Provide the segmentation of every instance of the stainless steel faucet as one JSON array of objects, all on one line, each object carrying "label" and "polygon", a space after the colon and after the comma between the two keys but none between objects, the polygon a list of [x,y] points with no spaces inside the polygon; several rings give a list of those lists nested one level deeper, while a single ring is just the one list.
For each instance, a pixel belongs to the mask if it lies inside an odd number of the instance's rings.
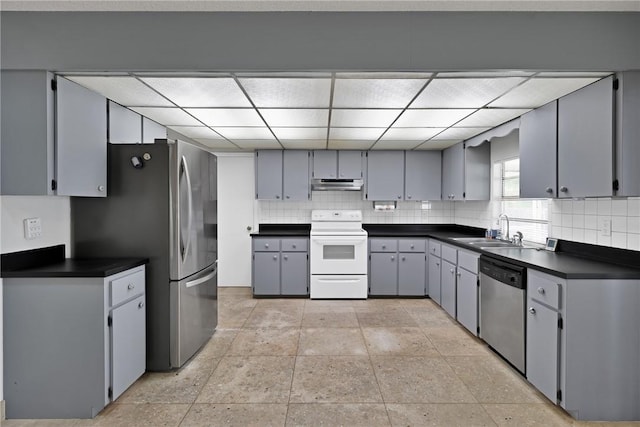
[{"label": "stainless steel faucet", "polygon": [[502,230],[502,226],[501,221],[504,218],[506,221],[506,234],[500,238],[503,240],[509,240],[509,219],[507,215],[503,213],[499,215],[498,220],[498,225],[500,226],[500,230]]}]

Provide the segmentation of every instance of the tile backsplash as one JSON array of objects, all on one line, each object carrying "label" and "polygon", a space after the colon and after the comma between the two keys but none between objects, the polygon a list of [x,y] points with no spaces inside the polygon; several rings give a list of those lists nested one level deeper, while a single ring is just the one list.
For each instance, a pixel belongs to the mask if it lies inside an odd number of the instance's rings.
[{"label": "tile backsplash", "polygon": [[[551,236],[566,240],[634,250],[640,250],[640,198],[636,197],[628,198],[588,198],[581,200],[551,200],[549,205],[550,213]],[[605,230],[610,228],[610,234]]]},{"label": "tile backsplash", "polygon": [[363,223],[454,223],[454,203],[447,201],[439,201],[429,202],[429,209],[422,209],[422,202],[407,202],[401,201],[397,203],[397,208],[392,211],[377,211],[373,209],[373,202],[362,199],[362,191],[313,191],[311,201],[288,202],[263,200],[257,201],[257,223],[310,223],[312,210],[322,209],[359,210],[363,211]]}]

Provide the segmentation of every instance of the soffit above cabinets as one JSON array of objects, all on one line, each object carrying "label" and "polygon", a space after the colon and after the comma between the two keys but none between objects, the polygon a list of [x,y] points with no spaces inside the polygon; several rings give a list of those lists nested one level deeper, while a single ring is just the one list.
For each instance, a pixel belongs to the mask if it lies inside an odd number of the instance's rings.
[{"label": "soffit above cabinets", "polygon": [[181,73],[114,73],[97,74],[63,73],[66,77],[185,136],[217,150],[290,149],[369,149],[440,150],[486,131],[611,74],[607,72],[533,72],[513,70],[485,72],[361,72]]}]

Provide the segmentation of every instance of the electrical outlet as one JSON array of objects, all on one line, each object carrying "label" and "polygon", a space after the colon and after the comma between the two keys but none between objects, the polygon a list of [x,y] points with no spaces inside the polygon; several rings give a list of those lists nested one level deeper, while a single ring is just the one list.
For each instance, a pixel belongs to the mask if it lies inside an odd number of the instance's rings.
[{"label": "electrical outlet", "polygon": [[24,219],[24,235],[25,239],[29,239],[29,240],[38,238],[42,236],[42,231],[41,218],[37,217],[35,218],[30,218]]},{"label": "electrical outlet", "polygon": [[612,220],[607,218],[608,219],[601,219],[599,225],[600,235],[604,237],[611,236],[611,232]]}]

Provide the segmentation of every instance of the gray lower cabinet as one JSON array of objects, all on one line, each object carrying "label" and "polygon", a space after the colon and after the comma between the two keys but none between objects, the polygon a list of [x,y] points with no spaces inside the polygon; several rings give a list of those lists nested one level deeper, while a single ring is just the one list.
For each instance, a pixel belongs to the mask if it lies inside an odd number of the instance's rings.
[{"label": "gray lower cabinet", "polygon": [[640,312],[637,307],[640,303],[640,280],[600,279],[564,279],[531,269],[527,269],[527,294],[526,375],[528,380],[553,402],[558,404],[578,420],[632,421],[640,419],[640,364],[640,336],[636,328],[640,321]]},{"label": "gray lower cabinet", "polygon": [[442,258],[441,271],[441,292],[440,305],[448,314],[454,318],[456,317],[456,265]]},{"label": "gray lower cabinet", "polygon": [[609,196],[613,195],[614,163],[614,114],[613,77],[608,77],[558,99],[558,197],[563,198],[598,196]]},{"label": "gray lower cabinet", "polygon": [[146,360],[145,311],[145,268],[141,266],[107,277],[23,278],[5,278],[3,283],[4,299],[4,394],[7,418],[93,418],[110,402],[119,396],[144,373]]},{"label": "gray lower cabinet", "polygon": [[367,157],[366,199],[371,200],[389,201],[392,200],[403,200],[404,190],[404,151],[369,151]]},{"label": "gray lower cabinet", "polygon": [[372,238],[369,244],[369,257],[370,261],[369,272],[369,294],[375,296],[426,296],[426,239],[403,238],[399,239],[387,238]]},{"label": "gray lower cabinet", "polygon": [[440,305],[441,302],[441,258],[438,256],[429,253],[428,280],[428,294],[430,298]]},{"label": "gray lower cabinet", "polygon": [[71,81],[44,71],[25,71],[3,70],[1,81],[2,88],[1,113],[1,182],[3,195],[57,195],[107,197],[106,153],[107,129],[107,103],[106,98]]},{"label": "gray lower cabinet", "polygon": [[309,294],[308,284],[309,284],[308,238],[266,237],[253,237],[253,243],[252,286],[254,295],[259,296],[297,295],[304,296]]}]

